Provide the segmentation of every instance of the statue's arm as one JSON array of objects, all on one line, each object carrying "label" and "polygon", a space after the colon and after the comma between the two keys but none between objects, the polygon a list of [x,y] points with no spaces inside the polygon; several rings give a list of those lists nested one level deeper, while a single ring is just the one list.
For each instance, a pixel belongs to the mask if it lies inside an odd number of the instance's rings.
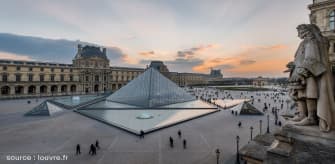
[{"label": "statue's arm", "polygon": [[315,40],[311,39],[312,40],[307,41],[305,45],[304,54],[305,52],[305,58],[301,67],[302,68],[298,68],[297,73],[301,74],[302,76],[307,77],[311,74],[312,75],[315,77],[320,75],[326,71],[326,67],[325,66],[321,61],[321,54],[318,48],[318,44]]}]

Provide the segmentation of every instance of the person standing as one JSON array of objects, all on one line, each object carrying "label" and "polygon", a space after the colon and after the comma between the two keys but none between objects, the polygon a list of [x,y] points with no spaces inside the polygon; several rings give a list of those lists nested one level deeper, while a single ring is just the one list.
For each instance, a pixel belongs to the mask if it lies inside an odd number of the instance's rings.
[{"label": "person standing", "polygon": [[181,137],[181,130],[178,130],[178,135],[180,139]]},{"label": "person standing", "polygon": [[186,139],[183,139],[183,148],[186,149],[186,143],[187,145]]},{"label": "person standing", "polygon": [[79,143],[78,145],[77,143],[76,150],[76,155],[77,155],[81,154],[80,147]]}]

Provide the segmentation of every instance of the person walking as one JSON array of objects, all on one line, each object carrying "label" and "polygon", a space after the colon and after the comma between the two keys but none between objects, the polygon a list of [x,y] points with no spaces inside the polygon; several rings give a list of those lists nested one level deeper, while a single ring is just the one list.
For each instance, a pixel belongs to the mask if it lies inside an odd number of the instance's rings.
[{"label": "person walking", "polygon": [[96,149],[93,143],[92,145],[91,143],[90,147],[89,154],[93,156],[94,155],[96,154]]},{"label": "person walking", "polygon": [[97,153],[97,151],[95,150],[97,150],[95,146],[93,144],[93,148],[92,146],[93,150],[92,153],[93,151],[92,155],[96,155]]},{"label": "person walking", "polygon": [[76,155],[77,155],[81,154],[80,147],[79,143],[78,145],[77,143],[76,150]]},{"label": "person walking", "polygon": [[172,148],[174,147],[173,143],[173,139],[170,135],[169,140],[171,149]]},{"label": "person walking", "polygon": [[186,149],[186,143],[187,145],[186,139],[183,139],[183,148]]},{"label": "person walking", "polygon": [[143,138],[144,140],[144,131],[142,129],[140,132],[140,138]]},{"label": "person walking", "polygon": [[98,149],[100,149],[99,142],[100,141],[96,140],[95,147]]}]

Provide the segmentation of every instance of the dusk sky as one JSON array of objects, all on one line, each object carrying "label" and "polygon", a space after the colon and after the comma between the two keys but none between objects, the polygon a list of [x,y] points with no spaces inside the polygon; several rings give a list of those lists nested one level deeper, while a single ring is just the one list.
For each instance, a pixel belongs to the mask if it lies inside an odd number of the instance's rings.
[{"label": "dusk sky", "polygon": [[51,0],[2,0],[0,7],[0,58],[5,59],[33,60],[50,61],[60,63],[71,63],[76,51],[76,45],[79,41],[103,46],[108,48],[108,55],[112,66],[119,66],[144,67],[152,60],[163,60],[167,65],[170,71],[208,73],[211,67],[222,70],[224,77],[287,76],[282,73],[285,68],[286,63],[293,59],[295,51],[300,41],[297,37],[296,26],[300,24],[309,22],[307,5],[313,0],[141,0]]}]

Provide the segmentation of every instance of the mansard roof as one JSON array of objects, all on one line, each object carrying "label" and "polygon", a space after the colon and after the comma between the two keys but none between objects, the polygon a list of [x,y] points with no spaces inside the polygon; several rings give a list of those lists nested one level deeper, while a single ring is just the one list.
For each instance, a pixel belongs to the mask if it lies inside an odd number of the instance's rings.
[{"label": "mansard roof", "polygon": [[100,49],[100,47],[86,45],[86,46],[83,47],[79,53],[78,51],[78,55],[83,58],[99,57],[102,58],[107,59],[106,52],[105,52]]}]

